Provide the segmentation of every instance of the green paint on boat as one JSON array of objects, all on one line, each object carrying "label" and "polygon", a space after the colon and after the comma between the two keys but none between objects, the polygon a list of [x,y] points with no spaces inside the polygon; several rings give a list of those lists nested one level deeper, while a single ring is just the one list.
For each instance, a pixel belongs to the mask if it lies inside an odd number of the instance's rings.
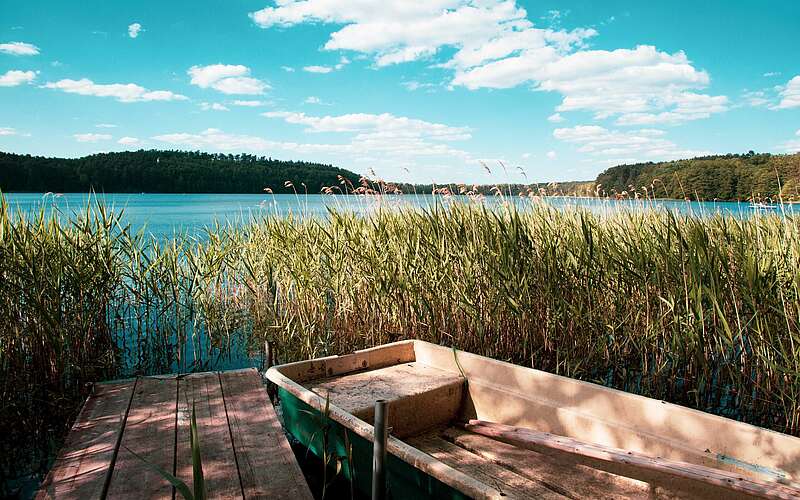
[{"label": "green paint on boat", "polygon": [[[288,432],[312,452],[322,459],[324,455],[323,448],[327,440],[328,456],[341,457],[341,473],[349,480],[353,480],[358,490],[367,495],[370,495],[373,447],[371,442],[323,415],[324,408],[313,408],[284,389],[278,388],[285,426]],[[400,499],[469,499],[466,495],[389,453],[387,457],[387,491],[389,498]],[[346,459],[348,441],[352,448],[352,468]]]}]

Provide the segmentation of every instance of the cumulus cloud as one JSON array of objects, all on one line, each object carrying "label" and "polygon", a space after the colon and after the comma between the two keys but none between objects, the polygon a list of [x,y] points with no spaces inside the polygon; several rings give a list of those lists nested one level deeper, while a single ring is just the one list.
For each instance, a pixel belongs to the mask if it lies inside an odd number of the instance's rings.
[{"label": "cumulus cloud", "polygon": [[31,56],[40,54],[40,49],[35,45],[23,42],[9,42],[0,44],[0,52],[17,56]]},{"label": "cumulus cloud", "polygon": [[143,31],[142,25],[141,24],[137,22],[138,23],[133,23],[128,26],[128,34],[130,38],[134,38],[134,39],[138,37],[140,32]]},{"label": "cumulus cloud", "polygon": [[215,103],[201,102],[200,105],[201,109],[205,111],[213,110],[216,111],[229,111],[229,108],[219,103]]},{"label": "cumulus cloud", "polygon": [[250,76],[250,69],[242,65],[213,64],[205,66],[192,66],[187,72],[191,79],[191,83],[202,88],[212,88],[224,94],[255,95],[262,94],[271,87],[267,83]]},{"label": "cumulus cloud", "polygon": [[304,23],[327,23],[340,25],[323,46],[323,50],[352,50],[371,56],[378,67],[429,58],[439,54],[446,58],[438,66],[452,71],[451,85],[472,89],[513,87],[525,84],[533,89],[560,93],[563,99],[556,112],[581,111],[593,112],[598,120],[616,116],[620,125],[675,123],[704,118],[728,109],[727,97],[708,95],[698,91],[710,86],[710,77],[705,71],[697,69],[683,52],[667,53],[650,46],[639,46],[632,49],[587,50],[587,42],[598,33],[593,28],[577,28],[570,31],[554,27],[538,28],[527,18],[527,12],[512,0],[435,0],[423,2],[392,0],[349,2],[342,0],[282,0],[277,6],[264,8],[249,15],[262,28],[291,26]]},{"label": "cumulus cloud", "polygon": [[786,85],[781,88],[780,93],[780,102],[772,109],[786,109],[800,107],[800,75],[797,75],[790,80]]},{"label": "cumulus cloud", "polygon": [[20,85],[24,83],[31,83],[36,77],[36,73],[32,71],[9,70],[4,74],[0,75],[0,87],[11,87]]},{"label": "cumulus cloud", "polygon": [[437,85],[432,83],[426,82],[420,82],[412,80],[410,81],[402,82],[401,85],[410,91],[415,91],[421,89],[434,89]]},{"label": "cumulus cloud", "polygon": [[17,133],[16,129],[9,127],[0,127],[0,136],[8,136],[17,135]]},{"label": "cumulus cloud", "polygon": [[116,99],[120,102],[126,103],[152,101],[167,101],[188,100],[186,96],[163,90],[150,90],[133,83],[98,84],[88,79],[84,78],[79,80],[63,79],[56,82],[49,82],[44,85],[45,88],[60,90],[67,93],[104,97],[111,97]]},{"label": "cumulus cloud", "polygon": [[234,100],[232,104],[236,106],[249,107],[258,107],[266,105],[267,103],[263,101],[259,100]]},{"label": "cumulus cloud", "polygon": [[378,135],[382,137],[399,136],[423,136],[443,141],[457,141],[471,139],[469,127],[455,127],[443,124],[429,122],[422,120],[398,116],[388,113],[377,114],[357,113],[331,116],[311,116],[298,112],[274,111],[263,113],[265,117],[282,119],[287,123],[306,126],[306,132],[358,132],[364,134]]},{"label": "cumulus cloud", "polygon": [[100,123],[95,125],[96,128],[116,128],[117,126],[118,125],[106,123]]},{"label": "cumulus cloud", "polygon": [[333,68],[329,66],[312,65],[303,67],[303,71],[313,73],[326,74],[332,72]]},{"label": "cumulus cloud", "polygon": [[665,160],[692,157],[707,154],[707,151],[698,151],[682,149],[672,142],[664,137],[666,133],[662,130],[655,129],[621,130],[611,130],[595,125],[579,125],[571,128],[559,128],[553,131],[553,135],[556,139],[578,146],[578,152],[584,153],[594,156],[637,158],[643,160]]},{"label": "cumulus cloud", "polygon": [[78,142],[91,143],[95,143],[100,141],[104,141],[112,139],[112,136],[109,134],[84,133],[82,134],[74,134],[73,136]]},{"label": "cumulus cloud", "polygon": [[547,118],[548,121],[554,123],[559,123],[565,121],[565,118],[559,113],[554,113]]},{"label": "cumulus cloud", "polygon": [[554,151],[549,151],[546,153],[546,157],[549,159],[553,160],[557,158],[557,153]]},{"label": "cumulus cloud", "polygon": [[136,145],[140,143],[140,139],[139,139],[135,137],[126,136],[121,138],[117,141],[117,142],[122,145],[130,146],[131,145]]},{"label": "cumulus cloud", "polygon": [[183,132],[158,135],[153,137],[154,140],[174,145],[185,146],[201,149],[221,150],[228,151],[234,150],[241,151],[256,151],[254,152],[266,151],[274,147],[277,143],[255,136],[229,134],[214,128],[210,128],[198,133],[187,133]]}]

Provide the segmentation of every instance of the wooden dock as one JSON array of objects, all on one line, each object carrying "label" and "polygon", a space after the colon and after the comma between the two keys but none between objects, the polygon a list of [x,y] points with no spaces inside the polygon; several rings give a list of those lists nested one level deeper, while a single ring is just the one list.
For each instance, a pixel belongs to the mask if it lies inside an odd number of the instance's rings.
[{"label": "wooden dock", "polygon": [[134,380],[97,384],[93,394],[88,398],[57,459],[37,495],[39,499],[129,498],[172,499],[174,494],[172,485],[130,451],[173,474],[192,488],[192,455],[190,447],[190,419],[194,403],[208,498],[273,498],[312,499],[311,494],[256,369],[243,370],[158,377],[141,377]]}]

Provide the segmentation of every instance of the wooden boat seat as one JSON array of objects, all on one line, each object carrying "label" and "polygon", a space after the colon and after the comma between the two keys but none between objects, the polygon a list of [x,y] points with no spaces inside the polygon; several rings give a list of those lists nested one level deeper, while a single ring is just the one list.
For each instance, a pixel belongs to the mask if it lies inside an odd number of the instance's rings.
[{"label": "wooden boat seat", "polygon": [[464,390],[464,379],[459,375],[417,362],[409,362],[376,369],[349,373],[322,379],[307,381],[302,385],[324,398],[329,395],[332,404],[371,424],[374,417],[374,402],[381,399],[389,401],[389,423],[391,434],[399,438],[415,435],[454,420],[461,406]]}]

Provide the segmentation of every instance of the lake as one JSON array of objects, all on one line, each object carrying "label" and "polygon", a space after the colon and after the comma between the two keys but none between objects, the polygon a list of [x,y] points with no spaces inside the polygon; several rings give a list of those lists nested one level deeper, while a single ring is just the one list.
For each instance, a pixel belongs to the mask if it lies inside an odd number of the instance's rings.
[{"label": "lake", "polygon": [[[271,215],[324,217],[331,208],[365,213],[388,207],[427,207],[442,200],[442,196],[424,195],[385,195],[381,197],[277,194],[190,194],[115,193],[91,195],[112,210],[123,211],[125,222],[135,230],[143,229],[157,237],[166,237],[178,233],[200,235],[203,229],[215,223],[243,224],[251,217]],[[700,216],[722,213],[736,217],[747,217],[757,213],[781,212],[781,210],[756,210],[745,202],[689,202],[677,200],[614,200],[589,198],[547,197],[544,202],[556,208],[580,207],[596,212],[619,210],[642,210],[663,209]],[[42,208],[66,216],[85,209],[90,199],[89,193],[5,193],[4,196],[15,212],[33,213]],[[499,203],[499,197],[485,197],[484,204],[495,205]],[[525,198],[511,197],[517,204],[530,203]],[[787,204],[782,210],[793,213],[799,209]],[[469,199],[465,197],[456,196],[451,199]]]}]

